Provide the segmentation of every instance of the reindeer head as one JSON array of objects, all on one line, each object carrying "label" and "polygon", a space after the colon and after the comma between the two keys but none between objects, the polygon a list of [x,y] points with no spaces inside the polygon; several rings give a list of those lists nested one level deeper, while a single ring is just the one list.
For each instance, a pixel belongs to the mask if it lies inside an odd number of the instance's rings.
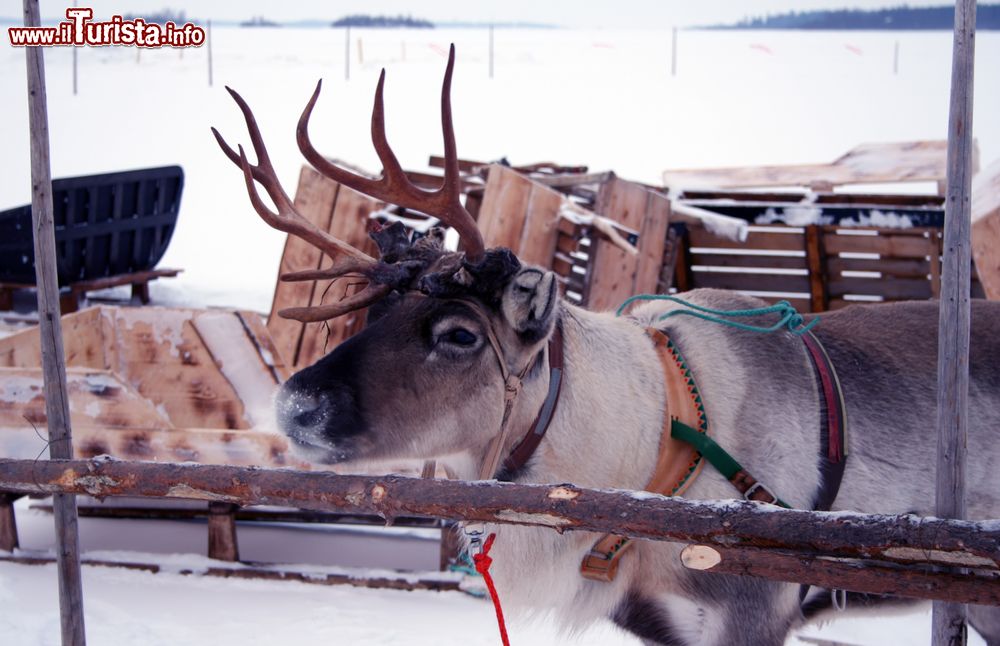
[{"label": "reindeer head", "polygon": [[[386,202],[432,215],[459,231],[464,252],[445,251],[442,230],[434,228],[427,237],[412,241],[398,222],[372,234],[381,254],[375,259],[326,233],[298,214],[277,179],[250,108],[236,92],[229,90],[244,115],[258,162],[251,166],[241,146],[237,153],[212,129],[226,156],[242,168],[252,205],[268,225],[306,240],[333,259],[331,268],[284,275],[281,280],[317,280],[350,276],[368,281],[365,289],[334,304],[283,310],[279,315],[305,322],[325,320],[369,306],[368,326],[312,366],[297,373],[282,387],[276,402],[279,424],[304,456],[321,464],[360,459],[423,458],[464,451],[476,454],[494,442],[509,413],[512,385],[543,371],[537,369],[560,311],[557,282],[554,273],[522,265],[508,248],[486,249],[475,222],[460,202],[460,180],[450,104],[450,87],[454,63],[452,46],[442,89],[442,118],[446,164],[442,188],[435,191],[424,190],[410,183],[385,138],[383,98],[384,70],[377,86],[372,119],[372,139],[385,170],[378,180],[355,175],[331,163],[310,144],[307,125],[321,88],[319,84],[299,119],[296,140],[303,155],[321,173],[349,187]],[[278,209],[273,213],[258,196],[254,181],[262,185]]]}]

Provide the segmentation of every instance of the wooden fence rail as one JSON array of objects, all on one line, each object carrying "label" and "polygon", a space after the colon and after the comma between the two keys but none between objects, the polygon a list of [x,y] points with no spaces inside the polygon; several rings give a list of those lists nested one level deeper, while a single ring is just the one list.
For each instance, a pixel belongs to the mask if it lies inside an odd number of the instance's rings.
[{"label": "wooden fence rail", "polygon": [[561,531],[578,530],[619,533],[638,538],[690,543],[684,564],[695,569],[756,576],[871,593],[1000,605],[1000,521],[949,521],[933,518],[787,510],[741,501],[697,501],[616,490],[591,490],[568,485],[518,485],[506,483],[427,480],[395,476],[345,476],[332,473],[187,464],[129,462],[97,458],[93,460],[0,460],[0,491],[27,494],[75,493],[98,497],[127,496],[196,499],[240,505],[277,505],[312,510],[379,514],[390,523],[395,516],[427,516],[448,519],[541,526]]}]

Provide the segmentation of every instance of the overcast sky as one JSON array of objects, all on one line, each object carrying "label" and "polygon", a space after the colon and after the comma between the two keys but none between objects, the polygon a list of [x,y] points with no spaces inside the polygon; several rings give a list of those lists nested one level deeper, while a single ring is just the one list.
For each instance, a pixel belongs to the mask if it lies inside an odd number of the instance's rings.
[{"label": "overcast sky", "polygon": [[[571,27],[592,28],[665,27],[734,22],[745,16],[800,10],[852,7],[875,8],[906,4],[920,6],[948,4],[947,0],[782,0],[616,0],[610,1],[566,0],[324,0],[231,0],[79,0],[80,6],[92,6],[98,18],[118,13],[142,14],[168,7],[185,10],[188,16],[199,19],[242,20],[258,14],[280,22],[307,19],[332,20],[353,13],[380,14],[409,14],[434,21],[535,22]],[[58,18],[72,1],[42,0],[42,15],[46,18]],[[14,0],[0,0],[4,10],[1,15],[18,16],[21,2]]]}]

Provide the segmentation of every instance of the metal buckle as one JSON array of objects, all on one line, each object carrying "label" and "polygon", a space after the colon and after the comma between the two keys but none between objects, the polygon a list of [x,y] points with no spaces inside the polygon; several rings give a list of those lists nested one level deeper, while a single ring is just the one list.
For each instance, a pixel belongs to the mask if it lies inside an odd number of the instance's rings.
[{"label": "metal buckle", "polygon": [[[743,498],[748,501],[763,502],[770,504],[777,504],[779,499],[773,491],[761,482],[759,481],[755,483],[743,493]],[[770,501],[753,500],[752,496],[759,490],[764,492],[771,497]]]},{"label": "metal buckle", "polygon": [[485,530],[485,525],[482,523],[470,523],[463,526],[463,531],[468,541],[468,551],[470,555],[476,555],[482,552]]}]

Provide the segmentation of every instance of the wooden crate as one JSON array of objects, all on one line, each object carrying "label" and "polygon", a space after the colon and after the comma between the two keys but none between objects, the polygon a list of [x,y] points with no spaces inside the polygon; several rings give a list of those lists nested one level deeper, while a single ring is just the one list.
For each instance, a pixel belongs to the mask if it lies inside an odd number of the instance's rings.
[{"label": "wooden crate", "polygon": [[660,288],[669,217],[669,199],[642,185],[620,179],[609,173],[601,184],[593,205],[594,211],[620,225],[624,231],[635,232],[634,238],[639,254],[629,254],[595,231],[592,226],[579,224],[559,215],[569,197],[513,169],[494,164],[490,168],[485,190],[481,198],[474,198],[479,225],[488,246],[505,246],[514,250],[522,261],[551,269],[560,276],[566,298],[573,303],[597,310],[614,309],[631,294],[656,292]]},{"label": "wooden crate", "polygon": [[[335,302],[363,287],[345,278],[337,281],[277,282],[267,327],[279,354],[290,368],[296,370],[309,366],[330,350],[363,327],[367,310],[359,310],[331,321],[305,324],[278,316],[277,311],[290,307],[309,306]],[[303,166],[294,200],[298,212],[322,229],[367,253],[377,257],[377,248],[368,236],[369,214],[383,207],[381,203],[325,177],[309,166]],[[294,236],[288,236],[281,261],[279,274],[328,267],[332,261],[310,244]]]},{"label": "wooden crate", "polygon": [[[877,302],[936,298],[940,291],[942,241],[940,227],[916,227],[903,229],[870,227],[758,225],[751,227],[745,243],[720,238],[702,229],[689,228],[686,233],[684,256],[677,285],[680,290],[707,287],[736,290],[758,296],[768,301],[787,300],[800,310],[816,312],[840,308],[855,302]],[[973,271],[972,296],[983,297],[982,287]]]}]

